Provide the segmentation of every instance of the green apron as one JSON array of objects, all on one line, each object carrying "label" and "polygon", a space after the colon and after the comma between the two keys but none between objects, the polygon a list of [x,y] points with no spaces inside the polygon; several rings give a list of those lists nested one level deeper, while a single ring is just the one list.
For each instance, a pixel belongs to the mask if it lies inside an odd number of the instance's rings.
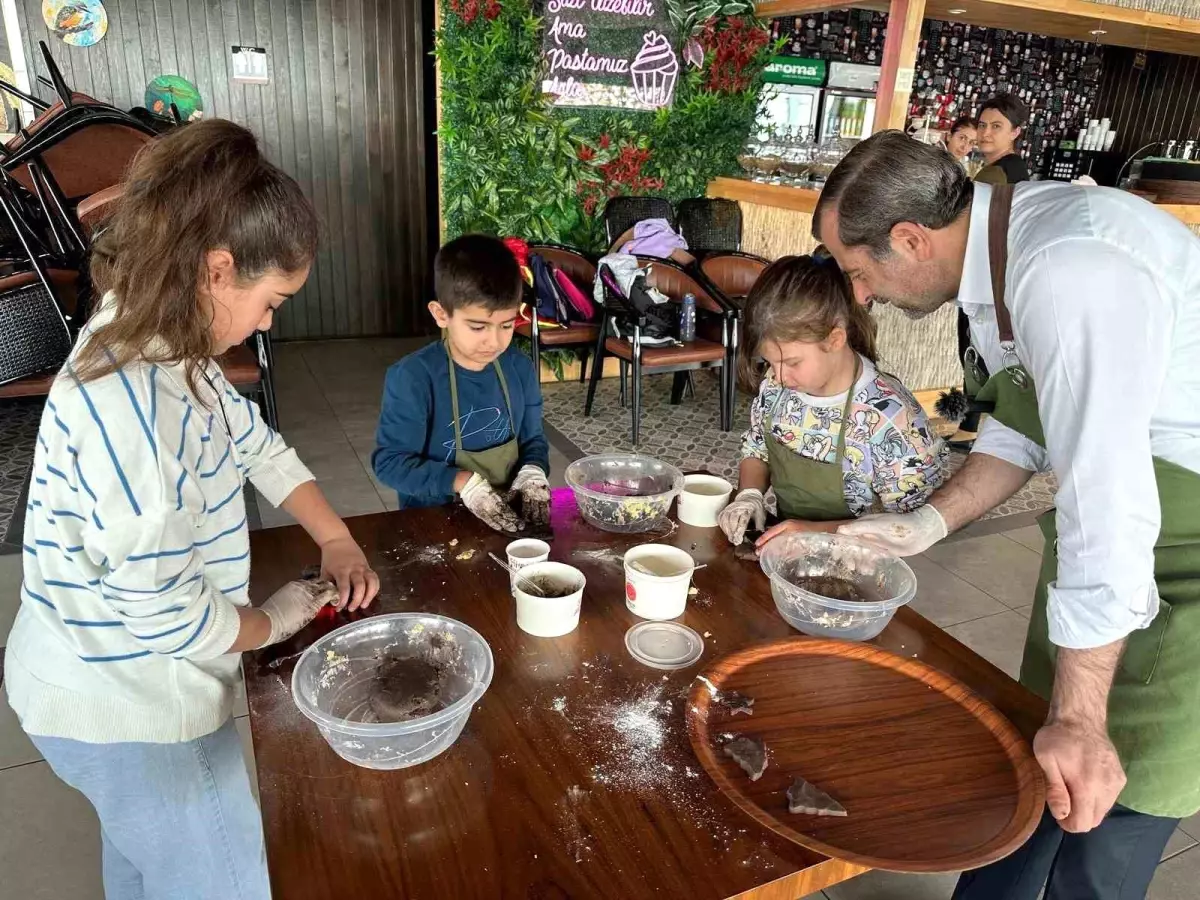
[{"label": "green apron", "polygon": [[[861,370],[861,362],[856,361],[855,375],[843,408],[835,459],[833,463],[802,457],[772,435],[767,436],[768,463],[771,483],[776,495],[780,520],[795,519],[809,521],[832,521],[855,518],[846,501],[843,471],[843,462],[845,455],[845,442],[853,396]],[[782,390],[772,411],[772,419],[784,394]]]},{"label": "green apron", "polygon": [[448,344],[444,344],[448,360],[450,387],[455,438],[455,464],[459,469],[478,474],[494,486],[508,486],[519,458],[519,446],[506,379],[498,360],[493,363],[505,400],[512,436],[507,442],[481,451],[467,451],[463,449],[456,375],[456,364],[451,356]]},{"label": "green apron", "polygon": [[[1128,781],[1117,802],[1138,812],[1171,818],[1186,817],[1200,810],[1200,474],[1156,457],[1153,461],[1161,510],[1161,529],[1155,548],[1155,577],[1161,600],[1159,612],[1149,627],[1130,633],[1109,697],[1109,734],[1120,755]],[[993,293],[1006,367],[979,385],[979,373],[968,363],[965,376],[982,388],[981,396],[996,403],[993,417],[1044,447],[1045,443],[1033,383],[1016,358],[1010,317],[1003,301],[1011,186],[994,186],[989,219],[989,248]],[[1021,666],[1020,683],[1049,700],[1055,675],[1056,647],[1048,640],[1047,587],[1058,576],[1056,510],[1049,510],[1037,520],[1045,538],[1045,549]]]}]

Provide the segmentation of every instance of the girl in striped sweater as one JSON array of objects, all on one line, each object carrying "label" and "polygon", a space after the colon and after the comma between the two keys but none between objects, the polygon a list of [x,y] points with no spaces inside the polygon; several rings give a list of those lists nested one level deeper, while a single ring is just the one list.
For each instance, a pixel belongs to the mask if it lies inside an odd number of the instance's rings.
[{"label": "girl in striped sweater", "polygon": [[[315,250],[317,226],[313,210],[294,181],[261,157],[252,134],[235,124],[212,120],[188,125],[148,146],[135,161],[111,222],[93,248],[92,275],[104,297],[54,384],[42,418],[26,517],[22,605],[7,646],[4,683],[22,726],[59,777],[89,798],[100,818],[107,900],[267,900],[269,895],[260,818],[252,796],[230,712],[241,652],[286,639],[308,623],[327,601],[352,610],[372,603],[379,580],[293,450],[227,382],[213,358],[271,325],[273,313],[305,282]],[[249,606],[249,545],[243,490],[246,479],[296,518],[320,547],[325,583],[287,585],[256,609]]]}]

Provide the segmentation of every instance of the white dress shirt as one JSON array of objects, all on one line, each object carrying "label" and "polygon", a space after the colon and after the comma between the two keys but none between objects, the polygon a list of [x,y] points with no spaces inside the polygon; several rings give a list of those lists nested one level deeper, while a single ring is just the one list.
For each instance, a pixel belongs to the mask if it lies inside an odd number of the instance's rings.
[{"label": "white dress shirt", "polygon": [[[1057,477],[1058,574],[1048,593],[1049,638],[1058,646],[1088,649],[1118,640],[1153,621],[1160,603],[1152,569],[1161,516],[1152,461],[1154,455],[1200,473],[1200,241],[1179,221],[1136,196],[1113,189],[1041,182],[1017,185],[1012,206],[1005,301],[1011,315],[1017,354],[1034,380],[1046,443],[1045,450],[991,418],[985,423],[972,451],[996,456],[1032,471],[1053,470]],[[987,229],[991,186],[976,183],[959,302],[969,319],[972,341],[993,374],[1004,370],[989,276]]]}]

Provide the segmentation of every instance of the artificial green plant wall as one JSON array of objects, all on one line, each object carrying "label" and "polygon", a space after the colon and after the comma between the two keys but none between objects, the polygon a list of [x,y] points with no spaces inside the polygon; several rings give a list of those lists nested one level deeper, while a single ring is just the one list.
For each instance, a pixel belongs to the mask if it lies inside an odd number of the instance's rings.
[{"label": "artificial green plant wall", "polygon": [[674,200],[703,195],[709,180],[738,171],[736,158],[756,120],[763,73],[773,51],[765,25],[751,14],[752,4],[746,0],[668,0],[672,19],[678,27],[681,59],[689,60],[680,76],[673,105],[655,112],[555,108],[542,92],[542,19],[535,13],[535,0],[444,0],[436,48],[441,74],[441,122],[439,131],[443,208],[448,237],[472,231],[567,243],[598,251],[603,245],[602,208],[608,197],[619,195],[655,195]]}]

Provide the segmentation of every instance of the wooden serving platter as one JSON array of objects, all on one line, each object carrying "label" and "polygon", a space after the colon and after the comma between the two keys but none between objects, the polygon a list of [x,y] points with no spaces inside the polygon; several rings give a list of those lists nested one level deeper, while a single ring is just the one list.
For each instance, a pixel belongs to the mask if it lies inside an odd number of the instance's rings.
[{"label": "wooden serving platter", "polygon": [[[717,661],[692,684],[687,711],[688,734],[699,761],[723,792],[748,814],[783,837],[828,856],[875,868],[908,872],[945,872],[979,867],[1008,855],[1028,838],[1042,815],[1045,799],[1044,778],[1027,742],[1004,716],[958,681],[927,665],[868,644],[806,638],[790,638],[750,647]],[[789,814],[785,792],[798,775],[838,800],[849,812],[845,818]],[[761,779],[753,782],[723,750],[723,743],[739,733],[759,738],[767,744],[769,764]],[[714,697],[714,691],[737,691],[754,699],[753,715],[734,715]]]}]

